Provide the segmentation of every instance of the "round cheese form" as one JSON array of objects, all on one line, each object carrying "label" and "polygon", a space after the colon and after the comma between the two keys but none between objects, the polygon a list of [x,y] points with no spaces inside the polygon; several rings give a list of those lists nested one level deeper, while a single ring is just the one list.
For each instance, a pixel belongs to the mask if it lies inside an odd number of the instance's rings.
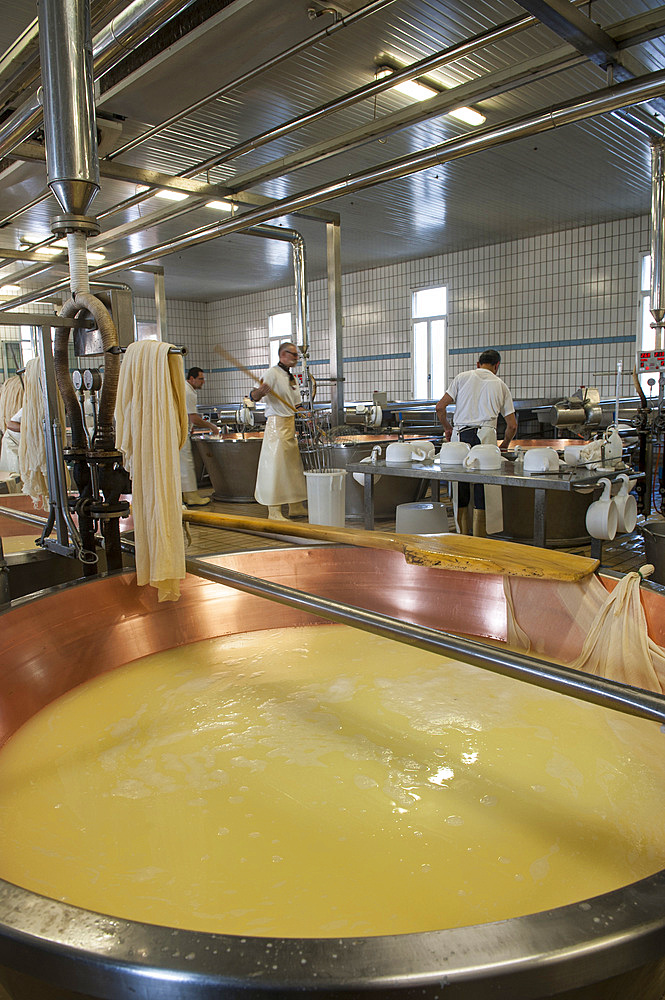
[{"label": "round cheese form", "polygon": [[82,685],[35,716],[0,751],[0,877],[37,892],[115,916],[196,930],[265,936],[330,937],[407,933],[492,921],[578,901],[639,879],[665,866],[665,736],[656,724],[629,718],[346,627],[316,626],[218,638],[147,657]]}]

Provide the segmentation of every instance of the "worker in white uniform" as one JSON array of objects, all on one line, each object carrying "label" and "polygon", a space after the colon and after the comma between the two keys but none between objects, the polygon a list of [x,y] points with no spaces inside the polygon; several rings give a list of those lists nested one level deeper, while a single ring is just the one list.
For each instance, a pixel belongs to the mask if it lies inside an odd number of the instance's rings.
[{"label": "worker in white uniform", "polygon": [[0,471],[19,474],[19,459],[18,455],[20,438],[22,411],[22,407],[12,418],[7,423],[5,431],[2,437],[2,444],[0,452]]},{"label": "worker in white uniform", "polygon": [[[437,416],[444,429],[446,440],[458,440],[471,444],[497,444],[497,417],[500,412],[505,419],[505,433],[499,447],[504,451],[515,435],[517,428],[514,404],[508,387],[497,375],[501,359],[499,352],[490,348],[481,354],[475,369],[459,373],[452,381],[446,392],[436,405]],[[459,527],[462,533],[484,536],[486,532],[485,486],[474,484],[474,509],[472,525],[469,517],[470,485],[462,482],[458,484],[457,509]],[[447,416],[447,406],[455,403],[454,428]],[[499,491],[501,487],[491,488]]]},{"label": "worker in white uniform", "polygon": [[307,494],[306,483],[295,431],[295,411],[303,406],[297,380],[289,369],[297,362],[299,354],[296,345],[290,342],[284,342],[278,348],[278,363],[266,372],[261,382],[250,391],[249,396],[255,402],[265,398],[266,427],[260,454],[255,493],[257,502],[268,507],[270,519],[287,520],[282,511],[282,504],[289,504],[289,516],[307,514],[303,502]]},{"label": "worker in white uniform", "polygon": [[[188,506],[202,506],[210,503],[210,498],[202,496],[198,493],[194,459],[189,435],[181,450],[180,455],[181,484],[183,503]],[[216,434],[220,433],[219,428],[199,415],[197,409],[197,398],[196,391],[204,386],[205,378],[203,370],[198,367],[191,367],[187,373],[185,389],[185,400],[189,421],[190,433],[195,428],[200,428]]]}]

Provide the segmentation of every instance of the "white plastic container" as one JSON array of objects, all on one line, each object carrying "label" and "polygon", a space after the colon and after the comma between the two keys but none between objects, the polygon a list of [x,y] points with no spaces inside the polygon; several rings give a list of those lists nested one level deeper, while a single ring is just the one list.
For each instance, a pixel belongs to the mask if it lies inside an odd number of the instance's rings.
[{"label": "white plastic container", "polygon": [[309,520],[310,524],[328,525],[341,527],[345,527],[345,485],[346,469],[330,469],[305,472],[307,487],[307,493]]}]

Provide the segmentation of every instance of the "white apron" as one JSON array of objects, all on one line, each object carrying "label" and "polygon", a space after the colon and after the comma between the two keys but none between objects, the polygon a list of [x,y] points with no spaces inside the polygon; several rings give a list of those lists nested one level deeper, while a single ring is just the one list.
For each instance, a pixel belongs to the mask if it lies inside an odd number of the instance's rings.
[{"label": "white apron", "polygon": [[267,416],[265,431],[260,454],[255,491],[255,500],[265,506],[276,506],[286,503],[293,503],[305,500],[307,496],[306,482],[295,432],[295,416],[275,416]]},{"label": "white apron", "polygon": [[[488,535],[503,531],[503,520],[502,487],[494,485],[484,485],[484,491],[486,510],[486,531]],[[496,428],[490,426],[480,426],[476,431],[481,444],[497,444]],[[457,531],[460,532],[458,517],[458,482],[453,482],[452,487],[452,493],[454,516]],[[460,440],[458,429],[454,427],[451,440],[456,441]],[[471,484],[471,494],[473,497],[473,484]]]},{"label": "white apron", "polygon": [[185,493],[197,492],[197,483],[192,445],[189,434],[180,452],[181,491]]}]

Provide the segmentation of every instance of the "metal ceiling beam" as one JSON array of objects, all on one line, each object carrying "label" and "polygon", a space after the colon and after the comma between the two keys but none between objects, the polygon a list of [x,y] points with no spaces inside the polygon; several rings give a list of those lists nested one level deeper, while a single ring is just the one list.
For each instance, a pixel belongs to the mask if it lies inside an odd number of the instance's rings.
[{"label": "metal ceiling beam", "polygon": [[[406,107],[400,111],[371,121],[357,128],[319,142],[236,176],[227,181],[227,186],[233,190],[246,192],[247,188],[320,161],[396,131],[442,115],[454,108],[468,104],[475,104],[501,93],[579,64],[586,59],[568,44],[550,52],[450,89],[424,102]],[[649,12],[648,21],[642,15],[623,21],[608,29],[608,34],[616,34],[623,48],[634,43],[634,38],[642,39],[647,29],[650,37],[665,34],[665,7]],[[633,109],[631,113],[633,125],[644,114],[640,109]],[[649,131],[645,122],[644,131],[657,132],[657,126],[653,122]]]},{"label": "metal ceiling beam", "polygon": [[[184,177],[167,174],[154,170],[102,160],[100,164],[100,176],[142,186],[148,186],[158,190],[171,190],[200,198],[202,202],[213,199],[226,200],[259,206],[268,203],[270,199],[261,195],[242,192],[235,193],[228,186],[207,183]],[[44,147],[36,143],[24,142],[11,152],[10,157],[25,161],[43,163],[45,159]],[[340,220],[338,214],[319,209],[308,210],[305,217],[324,222],[332,222]],[[100,213],[99,218],[103,218],[105,213]]]},{"label": "metal ceiling beam", "polygon": [[[161,258],[175,252],[279,218],[297,211],[383,183],[401,178],[453,160],[560,127],[645,102],[665,94],[665,70],[631,81],[621,83],[567,102],[557,107],[543,109],[533,114],[451,140],[409,156],[386,162],[369,169],[272,202],[264,208],[255,208],[235,218],[191,231],[177,238],[134,253],[90,270],[90,275],[99,278]],[[12,309],[66,286],[66,280],[19,298],[0,304],[0,311]]]},{"label": "metal ceiling beam", "polygon": [[[603,69],[611,69],[615,81],[631,79],[646,72],[646,68],[638,62],[620,51],[611,35],[594,22],[568,0],[518,0],[519,4],[526,10],[591,61]],[[665,115],[665,101],[658,99],[652,102],[653,108]]]},{"label": "metal ceiling beam", "polygon": [[596,64],[605,68],[609,62],[615,61],[618,55],[618,49],[612,38],[598,25],[567,0],[518,0],[519,5]]}]

